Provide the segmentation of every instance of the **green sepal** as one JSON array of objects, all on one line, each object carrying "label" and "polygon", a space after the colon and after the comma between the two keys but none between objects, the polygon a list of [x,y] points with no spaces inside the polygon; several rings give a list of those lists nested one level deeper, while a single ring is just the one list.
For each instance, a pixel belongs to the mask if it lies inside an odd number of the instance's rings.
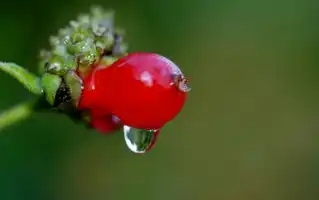
[{"label": "green sepal", "polygon": [[61,77],[59,77],[59,76],[47,73],[46,73],[42,76],[41,80],[41,84],[43,88],[45,95],[46,100],[47,100],[50,105],[54,105],[56,95],[58,88],[59,88],[62,81]]},{"label": "green sepal", "polygon": [[76,105],[77,107],[78,102],[80,99],[82,91],[82,80],[74,71],[70,71],[64,76],[64,80],[70,91],[71,97],[73,101],[75,107]]}]

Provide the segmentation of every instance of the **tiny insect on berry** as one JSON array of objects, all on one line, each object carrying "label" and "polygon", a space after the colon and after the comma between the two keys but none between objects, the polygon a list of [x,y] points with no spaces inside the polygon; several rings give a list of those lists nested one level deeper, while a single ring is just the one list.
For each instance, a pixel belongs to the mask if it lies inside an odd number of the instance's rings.
[{"label": "tiny insect on berry", "polygon": [[83,88],[79,108],[84,109],[97,109],[102,110],[106,113],[111,113],[119,118],[123,124],[140,129],[150,130],[159,129],[176,117],[183,107],[189,90],[186,79],[178,66],[168,59],[155,53],[139,52],[129,54],[119,59],[111,65],[106,67],[98,64],[93,68],[91,72],[83,81]]}]

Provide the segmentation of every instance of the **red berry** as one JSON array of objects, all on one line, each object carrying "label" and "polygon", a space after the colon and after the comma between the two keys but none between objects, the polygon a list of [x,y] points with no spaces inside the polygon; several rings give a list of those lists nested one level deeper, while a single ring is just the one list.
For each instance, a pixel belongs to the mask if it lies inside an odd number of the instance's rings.
[{"label": "red berry", "polygon": [[91,117],[90,115],[91,120],[90,125],[98,131],[104,134],[108,134],[121,128],[121,124],[118,118],[114,116],[111,114],[104,114],[100,113],[95,110],[92,110],[91,113]]},{"label": "red berry", "polygon": [[132,53],[118,60],[110,66],[98,66],[94,68],[89,76],[84,79],[84,86],[80,104],[80,108],[91,109],[98,109],[106,113],[111,113],[119,118],[123,124],[140,129],[159,129],[174,118],[181,111],[186,99],[188,90],[187,81],[178,66],[168,59],[157,54],[151,53]]}]

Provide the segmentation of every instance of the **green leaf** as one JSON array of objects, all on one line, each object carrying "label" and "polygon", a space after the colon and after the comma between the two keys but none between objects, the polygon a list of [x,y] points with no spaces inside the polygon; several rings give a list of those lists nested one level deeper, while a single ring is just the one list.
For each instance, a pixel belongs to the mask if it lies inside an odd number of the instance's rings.
[{"label": "green leaf", "polygon": [[40,84],[39,77],[31,73],[24,68],[14,63],[6,62],[0,62],[0,69],[10,75],[17,80],[28,90],[32,93],[38,95],[42,94],[43,90]]}]

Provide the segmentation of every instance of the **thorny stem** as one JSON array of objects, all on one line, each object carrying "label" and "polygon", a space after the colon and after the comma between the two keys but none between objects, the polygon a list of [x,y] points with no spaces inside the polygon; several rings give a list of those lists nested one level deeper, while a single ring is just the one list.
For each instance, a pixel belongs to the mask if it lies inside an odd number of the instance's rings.
[{"label": "thorny stem", "polygon": [[5,111],[0,114],[0,132],[4,130],[6,128],[17,123],[26,119],[31,116],[34,112],[34,108],[36,105],[35,101],[28,101],[30,102],[25,102],[17,105]]},{"label": "thorny stem", "polygon": [[22,83],[25,88],[32,93],[38,95],[42,94],[43,90],[40,84],[40,82],[39,78],[22,67],[14,63],[6,62],[0,62],[0,69],[13,77],[21,83]]}]

